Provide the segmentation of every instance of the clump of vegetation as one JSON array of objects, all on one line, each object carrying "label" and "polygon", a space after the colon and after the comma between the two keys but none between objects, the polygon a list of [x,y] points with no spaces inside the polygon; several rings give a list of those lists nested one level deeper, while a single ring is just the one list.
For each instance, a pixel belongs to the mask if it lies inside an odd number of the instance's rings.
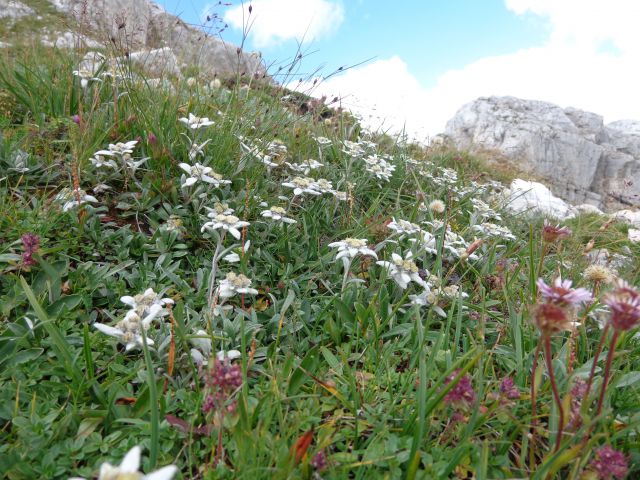
[{"label": "clump of vegetation", "polygon": [[[0,238],[0,473],[9,479],[135,476],[154,471],[154,478],[618,478],[637,476],[640,383],[638,262],[623,229],[597,216],[580,217],[564,227],[510,214],[502,205],[501,188],[472,158],[445,149],[431,150],[362,132],[353,118],[340,112],[328,115],[324,107],[302,108],[298,97],[250,78],[224,83],[201,80],[150,82],[119,64],[82,71],[73,58],[57,51],[28,51],[0,63],[0,90],[5,108],[0,109]],[[587,253],[605,248],[627,258],[613,269]]]}]

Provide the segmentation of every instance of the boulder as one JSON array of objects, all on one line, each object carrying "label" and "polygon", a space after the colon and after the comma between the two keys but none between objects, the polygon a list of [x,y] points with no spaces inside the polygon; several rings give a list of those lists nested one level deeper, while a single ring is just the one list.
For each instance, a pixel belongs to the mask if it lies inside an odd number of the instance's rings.
[{"label": "boulder", "polygon": [[129,59],[132,63],[141,67],[145,72],[145,74],[154,77],[163,77],[167,75],[181,77],[181,72],[178,60],[170,47],[138,52],[130,54]]},{"label": "boulder", "polygon": [[507,209],[514,213],[521,214],[542,215],[560,220],[570,218],[576,215],[573,207],[561,199],[553,195],[549,189],[541,183],[517,179],[511,183],[509,188],[501,192],[502,199]]},{"label": "boulder", "polygon": [[36,13],[32,8],[25,4],[17,0],[0,0],[0,19],[4,19],[15,20],[25,16],[32,15]]},{"label": "boulder", "polygon": [[586,203],[609,211],[630,206],[640,206],[640,182],[634,183],[633,178],[640,178],[640,122],[623,121],[605,125],[601,116],[573,108],[564,109],[548,102],[525,100],[513,97],[483,97],[462,107],[446,125],[445,134],[453,145],[460,149],[475,151],[495,151],[516,163],[523,171],[532,173],[546,181],[556,195],[571,203]]},{"label": "boulder", "polygon": [[87,2],[83,0],[51,0],[57,9],[71,15],[79,22],[87,22],[94,35],[106,44],[112,43],[129,52],[146,52],[139,55],[147,61],[150,57],[165,56],[165,48],[169,48],[178,60],[177,65],[195,65],[203,76],[231,76],[237,74],[262,76],[267,73],[259,53],[244,52],[238,47],[188,25],[177,17],[168,13],[158,5],[148,0],[95,0]]}]

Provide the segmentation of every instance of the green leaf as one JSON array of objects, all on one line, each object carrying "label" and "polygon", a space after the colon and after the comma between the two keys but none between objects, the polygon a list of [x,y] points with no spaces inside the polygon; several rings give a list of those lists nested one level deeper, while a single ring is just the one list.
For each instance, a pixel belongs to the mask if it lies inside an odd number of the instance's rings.
[{"label": "green leaf", "polygon": [[622,376],[615,384],[616,388],[628,387],[634,385],[640,381],[640,372],[634,371],[635,372],[630,372]]},{"label": "green leaf", "polygon": [[61,297],[46,308],[47,314],[53,316],[57,316],[61,314],[64,309],[71,311],[80,304],[82,300],[82,296],[78,294],[74,294]]}]

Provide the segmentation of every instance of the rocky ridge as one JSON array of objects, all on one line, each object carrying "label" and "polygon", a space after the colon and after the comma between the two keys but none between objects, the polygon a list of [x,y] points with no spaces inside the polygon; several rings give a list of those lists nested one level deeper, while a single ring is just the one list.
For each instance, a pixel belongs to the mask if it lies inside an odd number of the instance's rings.
[{"label": "rocky ridge", "polygon": [[[116,44],[120,50],[124,49],[134,62],[150,67],[154,76],[179,75],[188,67],[195,66],[202,77],[229,77],[238,73],[246,76],[265,77],[266,71],[260,53],[246,52],[235,46],[187,24],[152,1],[145,0],[50,0],[48,9],[54,9],[69,19],[70,31],[52,25],[40,36],[44,44],[61,48],[70,48],[78,44],[91,48],[103,47],[108,49]],[[10,22],[39,15],[39,9],[25,0],[0,0],[0,19]]]},{"label": "rocky ridge", "polygon": [[578,204],[585,203],[610,211],[618,209],[640,206],[640,122],[628,120],[619,121],[604,125],[602,116],[573,108],[563,108],[547,102],[527,100],[511,97],[482,97],[472,102],[464,105],[446,125],[445,136],[456,148],[474,151],[490,151],[507,157],[522,169],[544,179],[554,193],[570,203]]}]

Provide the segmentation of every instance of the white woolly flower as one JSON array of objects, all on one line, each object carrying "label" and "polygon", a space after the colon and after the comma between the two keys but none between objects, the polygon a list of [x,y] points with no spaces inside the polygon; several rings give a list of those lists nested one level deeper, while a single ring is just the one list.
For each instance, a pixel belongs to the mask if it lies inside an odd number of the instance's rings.
[{"label": "white woolly flower", "polygon": [[199,180],[213,185],[217,187],[224,184],[230,184],[231,181],[223,179],[221,175],[215,173],[211,167],[206,167],[199,163],[197,163],[193,166],[185,163],[180,163],[179,167],[187,173],[189,177],[183,176],[181,188],[189,187],[196,183]]},{"label": "white woolly flower", "polygon": [[74,76],[80,77],[81,86],[84,90],[87,88],[90,82],[95,81],[101,82],[101,79],[94,76],[95,72],[92,71],[86,68],[81,68],[72,72]]},{"label": "white woolly flower", "polygon": [[183,117],[178,120],[189,128],[193,130],[212,125],[215,123],[207,117],[198,117],[189,112],[188,118]]},{"label": "white woolly flower", "polygon": [[308,175],[312,169],[314,170],[324,166],[323,164],[313,159],[309,159],[299,163],[293,163],[285,162],[286,165],[292,170],[299,173],[303,173],[304,175]]},{"label": "white woolly flower", "polygon": [[324,193],[329,193],[333,194],[334,192],[332,182],[328,180],[322,178],[317,180],[316,181],[316,188],[319,192]]},{"label": "white woolly flower", "polygon": [[405,258],[395,253],[392,253],[392,261],[378,261],[377,264],[387,269],[388,273],[398,285],[401,289],[407,289],[408,283],[412,281],[423,287],[427,286],[426,282],[419,276],[419,269],[412,259],[412,253],[408,252]]},{"label": "white woolly flower", "polygon": [[364,155],[365,151],[363,147],[358,143],[347,140],[343,142],[344,147],[342,151],[348,155],[354,158],[358,158]]},{"label": "white woolly flower", "polygon": [[351,261],[356,255],[371,256],[377,259],[377,255],[376,252],[367,246],[367,240],[365,239],[346,238],[346,239],[337,242],[333,242],[328,245],[331,248],[337,248],[338,252],[336,256],[336,260],[339,259],[344,258]]},{"label": "white woolly flower", "polygon": [[410,222],[402,219],[396,220],[392,216],[392,221],[387,226],[388,228],[401,235],[413,235],[421,232],[422,231],[421,227],[416,224]]},{"label": "white woolly flower", "polygon": [[109,144],[108,149],[103,150],[99,150],[95,155],[117,156],[122,156],[126,154],[132,154],[134,149],[138,142],[137,140],[133,140],[126,142],[118,142],[115,144]]},{"label": "white woolly flower", "polygon": [[396,167],[388,162],[383,158],[376,155],[371,155],[363,159],[365,163],[365,168],[368,172],[372,173],[375,177],[381,180],[389,181]]},{"label": "white woolly flower", "polygon": [[479,225],[475,225],[471,228],[476,231],[487,237],[508,239],[509,240],[513,240],[517,239],[507,227],[502,226],[487,222],[486,222]]},{"label": "white woolly flower", "polygon": [[[139,472],[140,464],[141,450],[141,446],[135,446],[126,454],[120,465],[114,466],[107,462],[103,463],[100,468],[98,480],[171,480],[179,470],[175,465],[170,465],[163,467],[156,471],[145,475]],[[73,477],[68,480],[85,480],[78,477]]]},{"label": "white woolly flower", "polygon": [[230,233],[238,240],[241,238],[241,234],[240,229],[250,225],[249,222],[242,221],[237,217],[233,215],[216,214],[210,222],[207,222],[202,226],[201,231],[203,232],[208,229],[213,230],[221,229]]},{"label": "white woolly flower", "polygon": [[[198,330],[196,333],[196,337],[194,337],[189,340],[194,347],[190,350],[191,357],[196,364],[201,365],[208,361],[213,349],[211,342],[211,337],[203,330]],[[227,358],[230,360],[234,360],[241,357],[243,355],[237,350],[221,350],[216,353],[216,358],[221,362]]]},{"label": "white woolly flower", "polygon": [[96,168],[107,167],[114,169],[114,170],[118,168],[117,164],[112,158],[107,159],[102,155],[95,154],[94,157],[90,158],[90,161]]},{"label": "white woolly flower", "polygon": [[294,189],[294,195],[297,196],[306,193],[313,195],[321,195],[321,191],[318,191],[318,186],[314,179],[307,177],[294,177],[293,179],[287,182],[282,183],[282,187],[283,186]]},{"label": "white woolly flower", "polygon": [[255,289],[250,287],[251,283],[251,280],[243,274],[237,274],[233,272],[229,272],[224,280],[221,281],[218,290],[219,297],[223,299],[229,298],[237,294],[257,295],[258,291]]},{"label": "white woolly flower", "polygon": [[[152,322],[160,313],[163,310],[161,305],[155,305],[149,306],[149,313],[142,319],[134,309],[128,311],[123,319],[114,326],[105,325],[97,322],[93,324],[95,328],[108,335],[116,338],[121,342],[125,344],[125,350],[128,351],[134,348],[143,346],[143,339],[141,333],[141,329],[147,330]],[[147,338],[147,345],[154,345],[153,339]]]},{"label": "white woolly flower", "polygon": [[209,213],[206,215],[210,218],[214,218],[215,216],[220,214],[225,215],[230,215],[234,213],[234,209],[229,207],[230,206],[226,203],[215,202],[213,208],[207,207],[205,205],[205,208]]},{"label": "white woolly flower", "polygon": [[292,224],[297,223],[296,220],[286,217],[286,211],[283,207],[273,206],[267,210],[261,211],[261,216],[285,223]]},{"label": "white woolly flower", "polygon": [[94,197],[87,194],[84,190],[80,189],[72,190],[71,188],[65,187],[56,195],[55,200],[60,202],[64,202],[62,209],[64,213],[71,209],[87,202],[98,203],[98,200]]},{"label": "white woolly flower", "polygon": [[332,143],[332,141],[331,140],[327,138],[322,136],[317,136],[319,137],[311,137],[319,144],[317,145],[324,146],[331,145]]},{"label": "white woolly flower", "polygon": [[[173,305],[174,301],[170,298],[163,298],[155,292],[152,288],[148,288],[141,294],[133,296],[121,296],[120,301],[133,309],[141,316],[146,316],[151,312],[150,308],[156,305],[163,307],[167,305]],[[158,313],[166,314],[166,310]]]},{"label": "white woolly flower", "polygon": [[195,142],[191,142],[190,147],[188,154],[189,161],[194,161],[199,156],[204,157],[204,148],[212,139],[207,139],[204,143],[198,144]]}]

